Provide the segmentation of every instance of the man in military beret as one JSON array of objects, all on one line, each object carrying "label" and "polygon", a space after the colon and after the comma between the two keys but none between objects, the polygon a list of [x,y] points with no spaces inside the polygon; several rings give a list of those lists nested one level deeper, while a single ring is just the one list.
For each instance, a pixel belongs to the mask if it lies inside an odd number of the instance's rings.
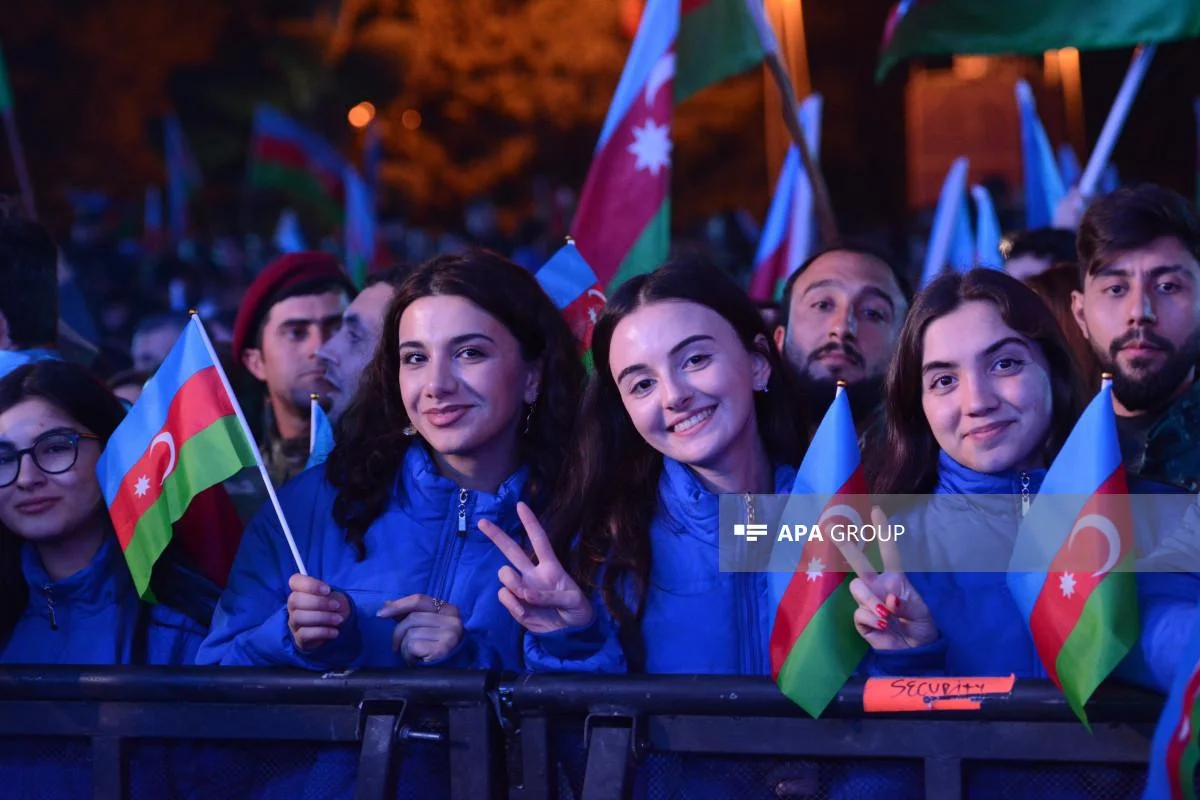
[{"label": "man in military beret", "polygon": [[1085,213],[1078,232],[1078,258],[1082,289],[1072,294],[1073,315],[1106,371],[1113,374],[1113,390],[1124,459],[1130,474],[1196,491],[1200,488],[1200,391],[1196,382],[1196,365],[1200,352],[1200,220],[1191,204],[1175,192],[1152,184],[1124,188],[1097,200]]},{"label": "man in military beret", "polygon": [[260,449],[273,482],[279,486],[304,469],[309,453],[310,396],[315,393],[328,400],[329,385],[325,378],[325,367],[317,357],[317,351],[340,327],[342,315],[354,293],[354,285],[334,257],[317,251],[286,254],[268,265],[253,281],[239,310],[233,330],[233,355],[266,390],[266,419]]}]

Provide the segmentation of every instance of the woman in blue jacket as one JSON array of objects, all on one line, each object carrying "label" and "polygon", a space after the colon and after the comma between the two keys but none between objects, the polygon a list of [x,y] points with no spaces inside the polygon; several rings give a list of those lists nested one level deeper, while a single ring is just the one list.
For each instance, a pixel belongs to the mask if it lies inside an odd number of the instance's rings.
[{"label": "woman in blue jacket", "polygon": [[[190,665],[204,635],[216,589],[197,574],[184,569],[170,549],[156,568],[151,584],[159,603],[150,605],[139,598],[111,524],[95,470],[99,455],[125,414],[123,404],[82,366],[58,361],[41,361],[19,367],[0,380],[0,665],[33,664],[84,665]],[[7,795],[31,798],[69,798],[91,795],[91,777],[42,748],[10,743],[0,750],[0,779]],[[146,745],[130,767],[134,785],[152,786],[156,795],[168,797],[187,786],[204,796],[202,766],[195,750]]]},{"label": "woman in blue jacket", "polygon": [[561,467],[585,374],[565,320],[529,273],[495,254],[478,252],[438,257],[414,269],[398,290],[386,316],[378,349],[335,434],[336,444],[326,464],[307,471],[280,490],[280,502],[310,576],[299,575],[273,510],[266,506],[248,528],[198,661],[231,665],[287,665],[313,669],[433,665],[469,668],[521,669],[521,632],[497,601],[497,572],[504,559],[478,530],[477,521],[487,519],[518,536],[517,501],[524,500],[540,510]]},{"label": "woman in blue jacket", "polygon": [[[919,295],[904,325],[886,386],[887,440],[875,490],[882,494],[987,495],[979,501],[934,500],[902,514],[907,528],[921,538],[917,554],[928,563],[940,563],[946,571],[905,574],[893,553],[880,576],[863,566],[850,588],[858,604],[853,623],[872,648],[870,668],[883,674],[1048,677],[1023,616],[1009,590],[1003,565],[990,571],[950,571],[958,558],[966,570],[980,570],[993,552],[993,563],[1007,564],[1022,515],[1041,486],[1046,470],[1076,423],[1084,400],[1071,354],[1050,312],[1028,288],[1005,274],[987,269],[939,277]],[[1138,575],[1143,635],[1116,675],[1165,692],[1183,636],[1196,619],[1197,583],[1190,576],[1180,584],[1175,576]],[[1095,788],[1087,780],[1116,780],[1093,770],[1091,779],[1081,773],[1064,776],[1083,797]],[[992,775],[994,785],[1013,771],[1001,768]]]}]

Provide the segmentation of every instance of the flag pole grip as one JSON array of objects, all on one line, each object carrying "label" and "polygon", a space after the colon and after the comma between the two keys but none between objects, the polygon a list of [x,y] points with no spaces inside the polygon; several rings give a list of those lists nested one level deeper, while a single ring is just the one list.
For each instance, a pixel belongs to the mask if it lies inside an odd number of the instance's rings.
[{"label": "flag pole grip", "polygon": [[190,316],[197,326],[202,341],[213,363],[245,436],[254,454],[255,461],[269,498],[287,542],[298,571],[301,575],[308,576],[308,573],[280,504],[274,488],[244,414],[229,382],[228,378],[207,334],[206,330],[198,314],[194,312]]},{"label": "flag pole grip", "polygon": [[1157,45],[1153,43],[1139,47],[1135,53],[1087,164],[1079,184],[1080,195],[1086,200],[1090,199],[1096,191],[1105,168],[1108,164],[1113,150],[1150,63],[1156,53]]},{"label": "flag pole grip", "polygon": [[808,176],[814,192],[815,209],[823,247],[829,246],[839,238],[837,223],[827,185],[809,150],[797,110],[798,102],[793,84],[777,52],[768,52],[765,61],[782,97],[782,111],[785,124],[798,149],[803,166]]}]

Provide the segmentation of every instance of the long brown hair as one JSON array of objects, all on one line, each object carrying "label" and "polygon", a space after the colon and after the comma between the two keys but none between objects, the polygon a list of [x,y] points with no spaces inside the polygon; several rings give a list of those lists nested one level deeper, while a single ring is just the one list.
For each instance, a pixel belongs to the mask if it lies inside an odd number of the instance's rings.
[{"label": "long brown hair", "polygon": [[624,407],[608,362],[614,328],[627,316],[642,306],[665,301],[687,301],[708,307],[728,321],[747,350],[763,354],[771,368],[767,392],[753,393],[760,438],[773,465],[797,464],[805,448],[794,391],[756,306],[737,285],[712,265],[688,259],[671,261],[657,271],[628,280],[608,301],[593,331],[592,354],[596,370],[585,394],[569,459],[546,522],[560,553],[573,550],[572,574],[588,594],[599,589],[608,608],[619,624],[627,660],[635,670],[644,662],[640,632],[641,601],[651,572],[650,528],[658,507],[658,489],[664,458],[638,434]]},{"label": "long brown hair", "polygon": [[332,512],[361,561],[367,555],[363,538],[368,527],[383,513],[397,484],[396,475],[413,440],[402,432],[410,424],[398,384],[400,361],[398,330],[403,314],[414,301],[429,296],[457,296],[468,300],[501,322],[517,341],[526,362],[542,361],[541,391],[528,433],[519,438],[519,462],[530,469],[523,496],[536,512],[546,505],[551,487],[561,472],[585,377],[571,331],[562,316],[531,274],[498,254],[475,249],[464,254],[438,256],[416,267],[400,284],[386,314],[379,345],[363,376],[358,392],[337,425],[334,447],[326,463],[326,477],[337,491]]},{"label": "long brown hair", "polygon": [[877,471],[873,491],[883,494],[913,494],[930,492],[936,484],[939,448],[926,418],[922,402],[922,370],[924,337],[928,325],[973,300],[994,303],[1007,326],[1041,347],[1049,365],[1052,399],[1051,424],[1045,450],[1047,462],[1055,456],[1068,436],[1084,407],[1084,392],[1076,363],[1053,314],[1032,290],[1013,277],[997,270],[975,269],[963,274],[949,273],[934,280],[917,296],[902,328],[885,387],[886,445],[881,451],[882,463]]}]

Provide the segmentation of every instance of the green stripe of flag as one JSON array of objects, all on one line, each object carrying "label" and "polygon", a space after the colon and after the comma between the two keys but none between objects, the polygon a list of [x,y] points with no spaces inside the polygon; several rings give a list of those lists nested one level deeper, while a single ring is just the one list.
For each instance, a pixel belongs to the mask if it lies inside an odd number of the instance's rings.
[{"label": "green stripe of flag", "polygon": [[650,272],[662,265],[669,253],[670,219],[670,202],[668,198],[662,204],[648,223],[619,266],[617,271],[607,288],[609,294],[627,280],[637,275]]},{"label": "green stripe of flag", "polygon": [[849,593],[847,581],[843,582],[822,604],[799,635],[779,673],[777,682],[781,691],[813,717],[819,717],[857,668],[868,649],[867,643],[854,628],[853,617],[857,604]]},{"label": "green stripe of flag", "polygon": [[1088,724],[1084,706],[1095,690],[1112,672],[1135,644],[1139,631],[1136,577],[1129,569],[1130,565],[1127,560],[1107,574],[1092,591],[1077,622],[1061,648],[1055,663],[1062,689],[1070,706],[1080,720]]},{"label": "green stripe of flag", "polygon": [[253,446],[247,440],[236,417],[228,414],[180,444],[175,468],[163,483],[161,495],[138,520],[125,554],[130,571],[140,595],[146,596],[153,566],[171,539],[173,523],[179,519],[197,494],[227,479],[245,467],[253,466],[256,462]]},{"label": "green stripe of flag", "polygon": [[683,15],[677,38],[677,67],[674,88],[675,103],[681,103],[705,87],[747,70],[763,61],[764,51],[760,38],[747,9],[745,0],[710,0]]},{"label": "green stripe of flag", "polygon": [[341,220],[344,212],[341,204],[332,197],[321,182],[308,170],[267,161],[254,161],[250,166],[249,181],[252,186],[277,189],[311,204],[329,219]]},{"label": "green stripe of flag", "polygon": [[2,50],[0,50],[0,113],[6,112],[12,109],[13,103],[13,99],[5,62]]}]

